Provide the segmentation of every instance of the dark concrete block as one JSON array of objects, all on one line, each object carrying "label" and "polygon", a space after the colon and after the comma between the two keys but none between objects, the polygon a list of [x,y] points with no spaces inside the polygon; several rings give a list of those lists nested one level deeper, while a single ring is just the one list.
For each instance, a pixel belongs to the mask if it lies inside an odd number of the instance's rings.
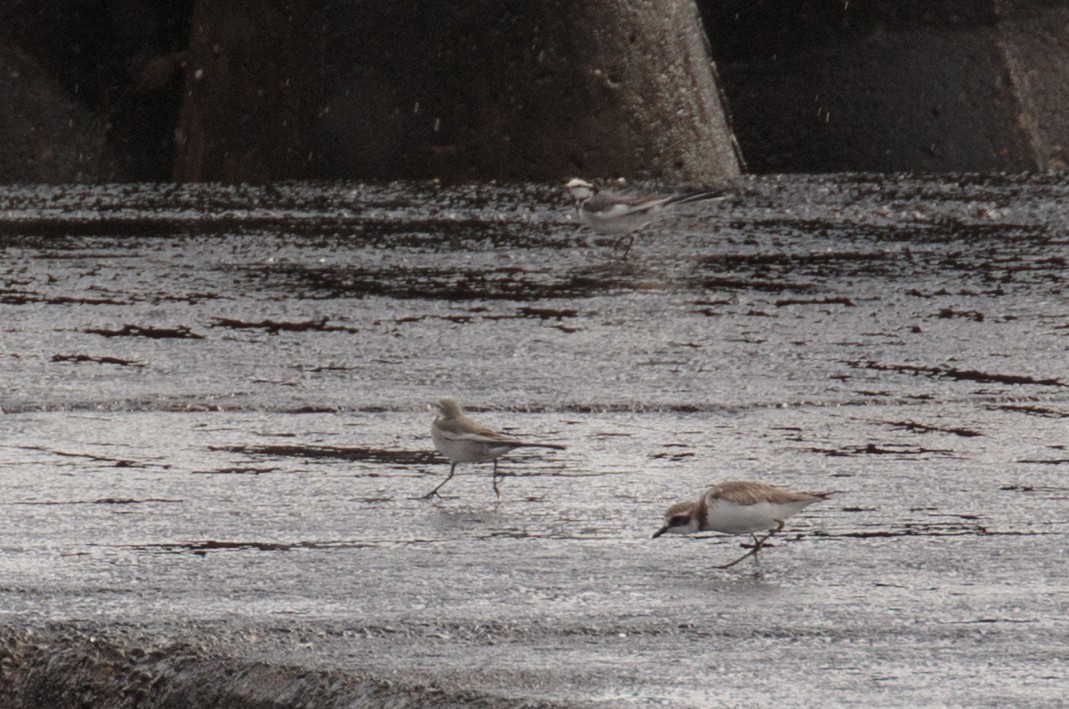
[{"label": "dark concrete block", "polygon": [[1022,117],[1020,85],[1004,54],[1005,29],[992,3],[951,0],[935,3],[830,3],[828,2],[706,3],[706,16],[736,132],[749,168],[757,172],[806,171],[1018,171],[1038,168],[1035,140]]},{"label": "dark concrete block", "polygon": [[1069,52],[1069,7],[1065,3],[1046,0],[1003,0],[999,5],[1001,16],[999,27],[1001,38],[1000,45],[1006,68],[1014,87],[1020,109],[1019,124],[1029,138],[1035,155],[1036,168],[1041,170],[1062,171],[1069,169]]},{"label": "dark concrete block", "polygon": [[[5,43],[36,62],[54,85],[66,95],[60,104],[78,103],[80,111],[89,112],[106,127],[105,141],[118,169],[117,178],[147,181],[168,179],[172,171],[173,139],[181,100],[182,78],[192,0],[0,0],[0,44]],[[39,178],[58,182],[68,179],[66,170],[50,174],[46,168]],[[14,106],[7,110],[26,114],[25,120],[32,120],[32,106]]]},{"label": "dark concrete block", "polygon": [[697,14],[690,0],[647,2],[482,2],[424,5],[332,2],[271,4],[243,0],[225,3],[201,2],[197,7],[176,177],[183,180],[256,180],[319,177],[387,178],[408,177],[555,179],[578,172],[592,176],[621,175],[697,180],[734,177],[738,171]]},{"label": "dark concrete block", "polygon": [[71,97],[59,83],[32,58],[10,47],[0,46],[0,94],[4,97],[0,104],[0,182],[54,183],[65,182],[97,182],[122,179],[117,162],[106,147],[106,122]]}]

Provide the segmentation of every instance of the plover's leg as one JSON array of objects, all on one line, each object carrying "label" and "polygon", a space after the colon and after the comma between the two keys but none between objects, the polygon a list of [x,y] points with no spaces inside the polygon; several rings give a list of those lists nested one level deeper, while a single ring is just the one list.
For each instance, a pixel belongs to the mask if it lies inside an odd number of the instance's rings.
[{"label": "plover's leg", "polygon": [[731,568],[747,558],[755,555],[760,548],[760,546],[756,545],[742,556],[728,563],[716,567],[716,568],[723,569]]},{"label": "plover's leg", "polygon": [[756,560],[756,555],[763,547],[766,542],[775,534],[783,529],[785,522],[782,520],[777,520],[778,524],[776,528],[771,530],[762,538],[758,539],[755,534],[751,534],[754,540],[755,548],[753,551]]},{"label": "plover's leg", "polygon": [[784,525],[784,520],[777,520],[778,524],[776,528],[770,531],[763,537],[759,539],[755,534],[751,534],[755,545],[745,554],[732,562],[716,567],[722,569],[731,568],[745,559],[752,556],[755,560],[755,563],[759,563],[757,555],[771,536],[783,529]]},{"label": "plover's leg", "polygon": [[442,497],[438,494],[438,490],[448,482],[453,477],[455,470],[456,464],[455,462],[451,464],[450,471],[446,479],[443,481],[430,492],[424,496],[424,499],[428,499],[434,496]]},{"label": "plover's leg", "polygon": [[634,233],[629,233],[619,238],[614,245],[614,248],[617,248],[626,241],[626,243],[623,248],[623,254],[620,260],[627,261],[629,253],[636,237]]},{"label": "plover's leg", "polygon": [[760,566],[759,556],[759,552],[771,534],[767,535],[759,540],[754,533],[750,533],[754,543],[753,554],[753,558],[755,565]]},{"label": "plover's leg", "polygon": [[731,568],[742,561],[752,556],[757,562],[757,554],[761,549],[764,543],[770,535],[759,539],[755,535],[751,534],[754,541],[754,545],[747,553],[731,562],[716,567],[722,569]]},{"label": "plover's leg", "polygon": [[755,548],[755,552],[760,550],[764,544],[771,535],[771,533],[759,539],[757,538],[755,534],[751,534],[754,542]]}]

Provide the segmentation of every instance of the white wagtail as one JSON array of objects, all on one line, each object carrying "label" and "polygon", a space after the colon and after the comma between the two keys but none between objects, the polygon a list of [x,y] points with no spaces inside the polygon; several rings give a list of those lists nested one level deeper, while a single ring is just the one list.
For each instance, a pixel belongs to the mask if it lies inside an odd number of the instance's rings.
[{"label": "white wagtail", "polygon": [[[715,531],[732,535],[752,534],[754,546],[747,554],[718,568],[728,568],[748,557],[756,555],[771,536],[782,529],[786,520],[811,504],[827,498],[831,492],[815,493],[794,492],[763,483],[747,481],[728,481],[709,488],[697,502],[680,502],[670,507],[666,512],[664,525],[652,536],[656,538],[666,533],[690,534],[702,531]],[[758,538],[755,532],[767,531],[764,537]]]},{"label": "white wagtail", "polygon": [[593,183],[574,177],[565,186],[572,199],[581,222],[597,232],[623,237],[629,235],[624,254],[625,260],[634,239],[633,233],[649,224],[664,210],[672,206],[705,200],[723,198],[728,193],[725,189],[695,192],[664,197],[635,198],[597,187]]},{"label": "white wagtail", "polygon": [[451,398],[443,398],[437,403],[438,415],[432,423],[431,430],[432,439],[437,450],[452,462],[448,477],[424,497],[429,498],[438,494],[438,490],[452,478],[458,463],[483,462],[493,461],[493,489],[499,498],[497,458],[516,448],[525,447],[537,447],[564,450],[564,445],[525,442],[510,438],[482,426],[466,415],[459,404]]}]

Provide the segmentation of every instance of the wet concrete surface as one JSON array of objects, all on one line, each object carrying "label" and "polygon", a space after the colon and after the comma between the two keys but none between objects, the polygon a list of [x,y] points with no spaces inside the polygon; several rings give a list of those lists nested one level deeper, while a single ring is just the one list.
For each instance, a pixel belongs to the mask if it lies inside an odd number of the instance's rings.
[{"label": "wet concrete surface", "polygon": [[[0,695],[10,706],[38,706],[87,695],[101,706],[178,706],[192,702],[253,706],[407,706],[1062,705],[1069,690],[1069,229],[1067,177],[894,177],[844,176],[750,179],[726,202],[689,207],[639,237],[626,262],[610,242],[577,228],[556,186],[321,185],[6,189],[0,196],[0,410]],[[759,563],[714,570],[740,553],[739,538],[651,538],[666,506],[730,477],[840,493],[794,518]],[[455,395],[483,422],[519,435],[568,445],[567,451],[521,451],[504,458],[501,501],[491,491],[489,466],[463,466],[438,501],[421,499],[449,470],[430,445],[428,401]]]}]

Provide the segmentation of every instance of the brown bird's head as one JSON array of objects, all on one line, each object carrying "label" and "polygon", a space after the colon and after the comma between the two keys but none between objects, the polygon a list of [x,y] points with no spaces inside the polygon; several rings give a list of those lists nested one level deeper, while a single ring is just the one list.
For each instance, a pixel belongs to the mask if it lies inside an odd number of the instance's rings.
[{"label": "brown bird's head", "polygon": [[654,539],[666,533],[689,534],[699,531],[700,526],[698,516],[699,503],[694,502],[680,502],[669,507],[665,514],[665,523],[658,531],[653,534]]}]

